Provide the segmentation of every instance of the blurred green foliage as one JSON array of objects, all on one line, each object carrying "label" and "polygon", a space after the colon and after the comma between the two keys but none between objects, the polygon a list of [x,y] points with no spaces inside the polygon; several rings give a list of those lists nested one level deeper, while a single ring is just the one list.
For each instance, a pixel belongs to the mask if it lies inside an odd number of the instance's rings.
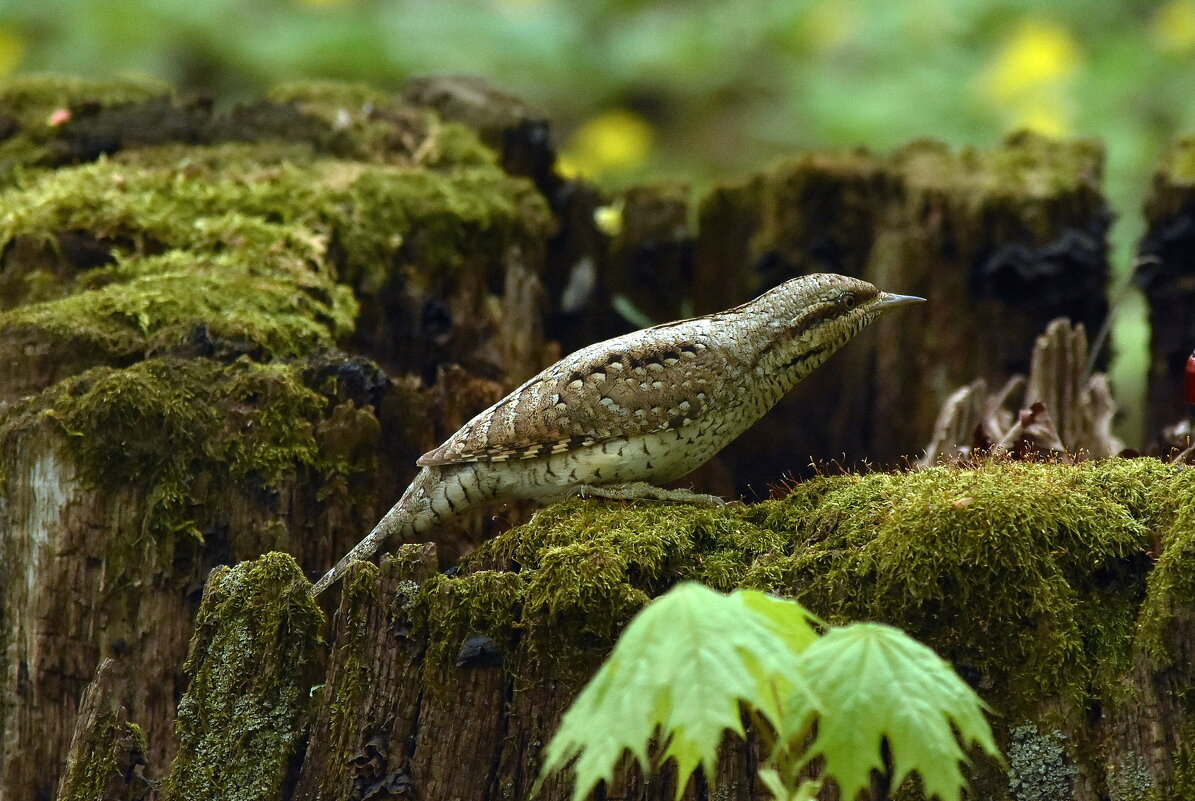
[{"label": "blurred green foliage", "polygon": [[[1195,1],[1046,3],[1023,0],[928,0],[899,4],[880,0],[671,0],[598,0],[581,4],[564,0],[259,0],[252,2],[174,0],[3,0],[0,4],[0,72],[50,70],[92,76],[147,74],[192,89],[233,97],[259,93],[282,79],[315,76],[358,79],[395,87],[414,73],[467,72],[482,74],[543,108],[566,134],[612,110],[641,119],[650,135],[634,156],[608,163],[584,150],[573,158],[617,181],[678,172],[701,179],[749,169],[799,147],[861,144],[882,150],[914,137],[931,136],[955,143],[991,143],[1009,129],[1026,125],[1053,135],[1095,135],[1109,144],[1112,195],[1122,197],[1143,184],[1161,148],[1176,132],[1195,129],[1195,104],[1189,103],[1189,87],[1195,84]],[[606,135],[642,137],[642,128],[614,125]],[[590,129],[588,150],[612,146],[595,142]]]},{"label": "blurred green foliage", "polygon": [[[470,0],[36,0],[0,0],[0,77],[11,72],[56,71],[91,77],[144,74],[224,98],[249,97],[287,78],[325,77],[363,80],[382,87],[398,87],[411,75],[439,72],[479,73],[541,108],[556,126],[565,168],[616,185],[658,177],[678,177],[700,185],[753,170],[798,148],[863,145],[881,151],[913,138],[932,137],[956,144],[992,144],[1009,131],[1025,126],[1053,136],[1098,136],[1108,147],[1107,190],[1121,218],[1113,234],[1117,271],[1125,275],[1141,225],[1138,210],[1161,152],[1178,133],[1195,130],[1195,0],[1045,3],[1035,0],[922,0],[910,4],[881,0]],[[1139,308],[1118,331],[1119,344],[1141,365],[1145,326]]]}]

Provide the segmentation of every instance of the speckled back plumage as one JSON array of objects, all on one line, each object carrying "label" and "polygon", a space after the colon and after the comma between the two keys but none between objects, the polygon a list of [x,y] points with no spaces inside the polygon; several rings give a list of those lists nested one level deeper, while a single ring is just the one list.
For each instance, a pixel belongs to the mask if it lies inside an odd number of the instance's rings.
[{"label": "speckled back plumage", "polygon": [[724,367],[720,353],[711,352],[702,329],[709,325],[704,318],[647,329],[662,335],[645,342],[644,330],[584,348],[537,375],[496,404],[475,417],[438,448],[420,458],[419,465],[438,465],[471,461],[495,461],[537,457],[598,443],[619,436],[634,436],[673,427],[703,415],[712,390],[710,376]]},{"label": "speckled back plumage", "polygon": [[[850,291],[863,298],[878,294],[871,284],[837,275],[819,274],[791,280],[755,300],[726,311],[640,330],[583,348],[535,376],[498,403],[477,415],[444,443],[418,460],[420,466],[533,458],[560,453],[617,438],[628,438],[700,423],[708,413],[724,413],[743,401],[743,391],[774,383],[780,392],[766,391],[770,404],[854,334],[844,327],[838,342],[795,364],[765,365],[767,358],[819,324],[830,323],[840,310],[835,299]],[[770,368],[768,376],[755,377],[755,367]]]}]

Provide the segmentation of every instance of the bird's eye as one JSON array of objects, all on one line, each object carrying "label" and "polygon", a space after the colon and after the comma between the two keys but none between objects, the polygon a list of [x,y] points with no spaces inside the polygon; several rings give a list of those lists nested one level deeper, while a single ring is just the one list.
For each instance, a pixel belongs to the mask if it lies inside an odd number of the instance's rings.
[{"label": "bird's eye", "polygon": [[853,309],[857,304],[857,299],[855,295],[849,292],[844,292],[840,297],[840,301],[847,310]]}]

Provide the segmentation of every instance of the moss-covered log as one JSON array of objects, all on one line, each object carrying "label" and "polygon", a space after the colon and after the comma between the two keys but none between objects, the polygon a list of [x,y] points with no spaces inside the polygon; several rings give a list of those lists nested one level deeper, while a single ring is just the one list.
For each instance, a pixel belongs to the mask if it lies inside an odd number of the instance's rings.
[{"label": "moss-covered log", "polygon": [[[1189,798],[1195,721],[1187,699],[1195,689],[1190,626],[1194,604],[1190,542],[1195,535],[1195,472],[1149,460],[1112,460],[1081,465],[1004,463],[975,469],[935,468],[914,473],[826,476],[798,485],[785,500],[729,510],[576,502],[555,506],[477,549],[454,575],[415,581],[425,557],[415,550],[356,574],[338,625],[333,664],[314,730],[351,732],[335,754],[328,740],[313,741],[308,759],[362,770],[356,789],[385,776],[419,798],[525,799],[558,716],[628,621],[649,599],[681,580],[697,580],[717,588],[752,587],[793,596],[829,621],[879,620],[897,624],[950,659],[998,714],[995,720],[1010,769],[984,762],[974,774],[979,798]],[[725,773],[708,795],[728,799],[763,798],[753,778],[753,749],[731,743],[724,749]],[[616,797],[665,800],[672,792],[667,776],[646,781],[631,772]],[[568,799],[568,783],[559,776],[544,786],[544,799]],[[392,683],[399,676],[418,682],[419,715],[410,715],[412,687]],[[343,790],[312,798],[365,798]],[[706,797],[691,787],[686,798]]]}]

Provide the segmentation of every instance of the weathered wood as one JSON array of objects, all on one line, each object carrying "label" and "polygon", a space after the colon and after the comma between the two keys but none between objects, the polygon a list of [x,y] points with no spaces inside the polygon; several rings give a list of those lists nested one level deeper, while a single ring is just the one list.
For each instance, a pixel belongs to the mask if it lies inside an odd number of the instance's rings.
[{"label": "weathered wood", "polygon": [[973,454],[977,449],[995,454],[1068,455],[1077,458],[1106,458],[1122,452],[1125,445],[1111,434],[1111,426],[1116,410],[1104,373],[1089,374],[1088,336],[1082,326],[1073,326],[1064,318],[1057,319],[1036,340],[1028,376],[1014,375],[999,391],[989,395],[985,379],[978,379],[952,394],[940,412],[920,466],[936,465],[941,459]]},{"label": "weathered wood", "polygon": [[[540,278],[547,208],[528,182],[505,175],[472,133],[373,90],[330,83],[283,87],[267,100],[231,111],[177,99],[167,86],[23,78],[0,88],[0,110],[17,121],[0,148],[0,494],[0,676],[0,797],[49,797],[58,781],[81,694],[104,655],[118,655],[138,681],[123,700],[147,734],[151,770],[162,771],[174,755],[173,713],[186,681],[181,670],[204,577],[215,566],[287,549],[313,576],[335,561],[400,493],[419,454],[435,446],[445,420],[462,421],[543,364]],[[477,522],[445,549],[451,555],[468,548]],[[373,357],[343,354],[341,343]],[[46,127],[55,111],[67,121]]]},{"label": "weathered wood", "polygon": [[418,588],[439,570],[434,545],[405,545],[394,557],[384,556],[380,568],[359,563],[345,580],[345,589],[332,626],[333,647],[325,684],[312,714],[312,726],[299,780],[293,797],[297,800],[401,797],[413,784],[411,760],[416,741],[416,723],[424,693],[421,663],[426,644],[409,607],[418,599]]},{"label": "weathered wood", "polygon": [[81,698],[78,715],[57,796],[58,801],[142,801],[153,789],[141,771],[145,764],[146,741],[140,727],[128,720],[127,709],[120,703],[119,696],[127,691],[128,679],[122,676],[115,660],[107,658],[97,670],[95,677]]},{"label": "weathered wood", "polygon": [[1140,261],[1134,277],[1136,283],[1144,292],[1148,302],[1151,337],[1145,418],[1147,437],[1160,439],[1162,427],[1174,425],[1188,414],[1183,401],[1183,378],[1185,362],[1195,348],[1195,251],[1195,175],[1192,171],[1195,137],[1187,137],[1173,146],[1154,176],[1152,192],[1145,204],[1147,230],[1138,247]]},{"label": "weathered wood", "polygon": [[[288,547],[315,573],[372,518],[372,504],[355,501],[352,492],[372,493],[352,472],[327,469],[335,462],[347,468],[371,461],[377,440],[376,421],[347,401],[300,425],[290,402],[306,394],[291,376],[263,375],[255,369],[219,368],[197,376],[209,383],[207,399],[187,371],[155,367],[92,377],[88,400],[52,393],[15,408],[0,431],[0,453],[6,476],[0,514],[0,551],[3,555],[6,701],[3,707],[3,791],[18,797],[51,792],[71,738],[75,707],[97,664],[107,654],[117,655],[137,679],[122,700],[147,732],[150,766],[160,771],[172,757],[174,709],[186,681],[181,670],[204,577],[217,563],[254,558],[270,548]],[[282,442],[266,419],[276,413],[289,428],[298,425],[306,444],[282,459],[295,459],[291,476],[270,487],[261,454],[287,452],[268,449],[245,463],[221,456],[220,441],[252,450],[265,442],[248,432],[256,430],[276,446]],[[161,418],[172,381],[190,402],[222,408],[215,428],[189,418]],[[184,485],[174,485],[164,479],[176,457],[196,472]],[[329,458],[323,467],[302,467],[301,450],[321,448]],[[237,398],[235,384],[247,377],[261,394],[255,399]],[[98,461],[77,448],[85,438],[107,456]],[[133,436],[142,437],[137,448],[125,444]],[[162,506],[181,491],[177,505]]]}]

